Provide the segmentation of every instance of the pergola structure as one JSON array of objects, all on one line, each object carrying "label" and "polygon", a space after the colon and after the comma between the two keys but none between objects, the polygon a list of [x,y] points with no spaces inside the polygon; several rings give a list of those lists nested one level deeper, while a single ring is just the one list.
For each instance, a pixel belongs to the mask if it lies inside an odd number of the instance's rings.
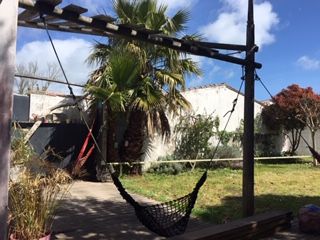
[{"label": "pergola structure", "polygon": [[[16,37],[17,25],[23,27],[45,29],[41,16],[45,16],[48,29],[58,31],[110,37],[119,37],[141,41],[170,48],[179,51],[232,63],[245,67],[245,98],[244,121],[243,166],[243,216],[250,216],[254,214],[254,93],[254,74],[256,68],[262,68],[261,64],[255,62],[255,54],[258,50],[254,38],[253,0],[248,0],[247,40],[246,45],[214,43],[208,42],[193,41],[186,38],[176,38],[165,35],[158,31],[146,29],[145,26],[126,24],[118,24],[115,19],[107,15],[98,15],[90,17],[84,15],[88,10],[78,5],[71,4],[62,8],[58,6],[63,0],[0,0],[0,82],[0,178],[0,239],[4,239],[6,235],[7,221],[8,190],[10,138],[10,134],[12,107],[12,89],[14,78]],[[245,59],[222,53],[220,53],[225,50],[241,51],[246,53]],[[18,6],[23,9],[18,15]]]}]

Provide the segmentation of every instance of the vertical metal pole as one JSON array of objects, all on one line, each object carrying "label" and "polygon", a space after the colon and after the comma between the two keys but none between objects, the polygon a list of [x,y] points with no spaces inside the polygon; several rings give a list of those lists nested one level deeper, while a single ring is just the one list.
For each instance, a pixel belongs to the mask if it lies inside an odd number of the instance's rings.
[{"label": "vertical metal pole", "polygon": [[243,150],[243,213],[244,217],[250,216],[254,214],[254,73],[255,69],[254,65],[255,59],[255,51],[252,51],[255,45],[254,33],[254,29],[253,0],[248,0],[248,9],[247,32],[247,38],[246,43],[247,49],[246,53],[245,78],[245,92],[244,115],[244,127]]},{"label": "vertical metal pole", "polygon": [[10,134],[12,111],[12,92],[14,77],[15,63],[16,41],[17,22],[18,0],[4,0],[0,2],[0,76],[0,239],[7,239],[7,227],[8,205],[8,181],[9,177],[10,151]]}]

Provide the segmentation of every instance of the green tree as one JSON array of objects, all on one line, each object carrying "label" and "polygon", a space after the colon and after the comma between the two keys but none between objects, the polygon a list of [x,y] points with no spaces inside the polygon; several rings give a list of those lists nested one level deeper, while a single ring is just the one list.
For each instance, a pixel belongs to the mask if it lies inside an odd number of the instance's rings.
[{"label": "green tree", "polygon": [[[180,109],[189,107],[188,101],[180,94],[180,90],[185,88],[185,78],[186,74],[200,74],[200,71],[196,63],[191,60],[186,54],[180,53],[174,50],[142,42],[126,39],[110,38],[108,44],[97,43],[94,50],[89,58],[89,62],[94,62],[99,64],[99,68],[93,74],[88,88],[95,98],[100,91],[109,92],[104,96],[109,96],[108,94],[117,92],[118,97],[116,102],[111,101],[112,98],[103,98],[106,104],[113,113],[110,115],[116,115],[114,109],[118,109],[126,113],[127,125],[120,148],[121,157],[123,161],[135,161],[141,158],[144,140],[146,136],[153,136],[154,132],[159,132],[165,137],[170,135],[170,128],[167,116],[167,112],[171,112],[175,113]],[[122,24],[133,24],[156,32],[160,32],[165,35],[175,36],[179,36],[186,27],[185,25],[189,17],[188,11],[180,10],[170,18],[166,14],[167,7],[163,5],[158,5],[156,0],[131,1],[127,0],[116,0],[114,3],[114,10],[117,16],[117,23]],[[130,81],[123,81],[124,84],[117,88],[113,89],[114,85],[115,70],[111,70],[116,66],[110,60],[112,55],[116,59],[114,52],[128,52],[136,63],[138,72]],[[119,59],[118,64],[122,64],[123,59]],[[128,71],[124,66],[122,71]],[[107,78],[110,84],[105,84]],[[127,75],[123,73],[124,78]],[[111,106],[115,104],[116,107]]]}]

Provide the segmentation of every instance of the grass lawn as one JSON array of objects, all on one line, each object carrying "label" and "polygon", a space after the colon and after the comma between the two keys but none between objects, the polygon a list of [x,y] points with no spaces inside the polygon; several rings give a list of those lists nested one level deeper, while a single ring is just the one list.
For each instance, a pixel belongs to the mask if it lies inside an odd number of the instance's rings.
[{"label": "grass lawn", "polygon": [[[255,194],[256,212],[264,212],[273,209],[282,209],[291,210],[296,214],[298,209],[303,205],[311,203],[320,205],[320,168],[312,167],[310,163],[298,164],[260,164],[255,164]],[[200,191],[193,215],[212,222],[220,223],[241,217],[242,211],[241,207],[242,203],[242,170],[233,170],[228,168],[212,170],[208,172],[208,179]],[[192,172],[185,172],[178,175],[151,174],[147,173],[142,176],[127,176],[123,177],[122,181],[128,190],[162,202],[177,198],[191,192],[197,181],[203,172],[197,169]]]}]

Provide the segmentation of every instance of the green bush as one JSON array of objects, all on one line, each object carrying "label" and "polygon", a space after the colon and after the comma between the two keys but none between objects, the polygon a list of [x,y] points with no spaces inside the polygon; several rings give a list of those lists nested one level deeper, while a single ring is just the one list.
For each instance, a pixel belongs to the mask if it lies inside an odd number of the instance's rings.
[{"label": "green bush", "polygon": [[214,136],[213,128],[214,126],[214,122],[211,115],[208,116],[199,114],[195,115],[190,114],[185,116],[180,117],[179,122],[175,127],[174,131],[176,136],[175,141],[176,147],[174,153],[174,159],[200,159],[204,157],[210,150],[210,138]]},{"label": "green bush", "polygon": [[220,158],[218,159],[225,158],[235,158],[240,157],[242,156],[241,151],[238,147],[226,145],[225,145],[218,147],[217,151],[214,157],[212,158]]},{"label": "green bush", "polygon": [[149,173],[156,173],[165,174],[176,175],[186,170],[184,164],[180,163],[155,163],[151,165],[151,167],[146,171]]},{"label": "green bush", "polygon": [[257,134],[256,132],[255,137],[255,156],[260,157],[268,157],[279,156],[282,154],[277,149],[276,145],[276,141],[277,135],[273,134]]}]

